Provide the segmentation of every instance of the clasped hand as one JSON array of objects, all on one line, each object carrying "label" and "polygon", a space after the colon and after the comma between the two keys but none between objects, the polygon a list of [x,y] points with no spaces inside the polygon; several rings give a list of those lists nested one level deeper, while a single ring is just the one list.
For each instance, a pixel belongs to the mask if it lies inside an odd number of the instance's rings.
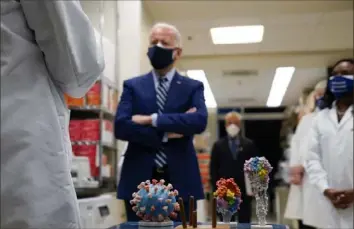
[{"label": "clasped hand", "polygon": [[326,189],[324,192],[324,194],[332,203],[335,208],[344,209],[348,208],[353,202],[354,200],[354,193],[353,189],[349,190],[340,190],[330,189]]},{"label": "clasped hand", "polygon": [[305,171],[303,166],[302,165],[298,165],[290,168],[290,183],[296,185],[301,185],[303,180],[304,172]]},{"label": "clasped hand", "polygon": [[[133,116],[132,117],[132,121],[137,124],[144,125],[151,125],[152,123],[152,119],[151,115],[135,115]],[[183,135],[175,133],[168,133],[168,138],[172,139],[175,138],[182,138],[183,136]],[[194,107],[185,112],[186,113],[193,113],[197,111],[198,110]]]}]

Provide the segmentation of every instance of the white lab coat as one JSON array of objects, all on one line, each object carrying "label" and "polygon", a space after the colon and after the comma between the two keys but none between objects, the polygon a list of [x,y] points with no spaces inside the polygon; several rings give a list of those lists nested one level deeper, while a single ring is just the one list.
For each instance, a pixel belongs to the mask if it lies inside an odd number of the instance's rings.
[{"label": "white lab coat", "polygon": [[[303,208],[302,220],[303,224],[317,228],[321,228],[322,223],[322,219],[318,215],[318,210],[321,209],[325,198],[320,192],[309,180],[308,174],[305,171],[302,183],[302,200]],[[307,153],[308,155],[309,135],[310,131],[317,112],[308,115],[308,125],[300,146],[300,151],[302,154],[302,158],[303,165],[305,168]]]},{"label": "white lab coat", "polygon": [[323,110],[316,115],[309,136],[309,151],[306,160],[306,171],[309,177],[311,183],[315,185],[318,191],[322,194],[319,208],[314,215],[321,220],[320,228],[337,228],[346,229],[353,228],[353,205],[344,210],[335,209],[329,200],[323,196],[324,189],[331,188],[340,190],[349,189],[353,189],[353,105],[347,110],[340,122],[338,120],[335,107]]},{"label": "white lab coat", "polygon": [[77,200],[70,173],[71,147],[68,131],[69,113],[63,99],[63,92],[75,97],[83,96],[100,75],[104,68],[104,61],[92,27],[87,17],[83,12],[79,1],[57,1],[9,0],[1,2],[1,228],[80,228],[80,220]]},{"label": "white lab coat", "polygon": [[[290,167],[302,165],[304,164],[304,150],[300,148],[304,143],[306,136],[308,132],[311,127],[314,115],[314,113],[310,113],[302,117],[299,123],[295,133],[291,140],[290,149],[290,156],[289,165]],[[291,185],[289,193],[288,200],[284,216],[285,218],[302,220],[304,211],[303,192],[303,185]]]}]

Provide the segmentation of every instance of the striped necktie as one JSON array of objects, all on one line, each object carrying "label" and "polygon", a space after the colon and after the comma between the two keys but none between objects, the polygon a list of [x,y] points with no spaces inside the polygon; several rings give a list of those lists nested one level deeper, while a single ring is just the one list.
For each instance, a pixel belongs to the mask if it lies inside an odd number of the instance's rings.
[{"label": "striped necktie", "polygon": [[[166,77],[162,77],[160,78],[159,79],[159,84],[157,90],[156,96],[157,98],[158,114],[162,114],[164,109],[164,107],[167,97],[168,90],[167,89],[167,84],[166,84],[168,80]],[[164,154],[164,149],[162,145],[156,154],[155,163],[158,168],[160,168],[167,164],[167,158],[165,152]]]}]

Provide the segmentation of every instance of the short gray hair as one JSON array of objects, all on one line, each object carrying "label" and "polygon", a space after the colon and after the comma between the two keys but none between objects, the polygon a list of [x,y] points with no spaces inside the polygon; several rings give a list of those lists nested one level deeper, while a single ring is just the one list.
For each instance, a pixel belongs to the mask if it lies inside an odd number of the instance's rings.
[{"label": "short gray hair", "polygon": [[173,25],[167,23],[161,22],[154,24],[150,32],[150,37],[152,32],[152,31],[156,29],[157,28],[164,28],[169,29],[173,31],[175,35],[175,40],[177,48],[178,47],[182,47],[181,36],[181,35],[177,28]]},{"label": "short gray hair", "polygon": [[240,120],[242,120],[242,116],[239,112],[233,111],[230,112],[225,115],[225,120],[230,117],[236,117]]}]

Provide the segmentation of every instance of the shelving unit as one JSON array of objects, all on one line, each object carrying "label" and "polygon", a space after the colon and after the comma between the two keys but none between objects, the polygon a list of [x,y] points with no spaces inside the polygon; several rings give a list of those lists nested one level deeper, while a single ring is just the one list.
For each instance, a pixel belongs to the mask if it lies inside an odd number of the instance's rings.
[{"label": "shelving unit", "polygon": [[207,133],[202,133],[204,134],[196,135],[194,137],[194,146],[197,153],[198,163],[199,165],[204,192],[206,197],[208,197],[211,191],[210,182],[210,174],[209,170],[210,158],[211,157],[210,153],[210,149],[209,134]]},{"label": "shelving unit", "polygon": [[[118,102],[118,87],[108,79],[101,77],[86,95],[82,98],[76,99],[65,96],[66,102],[71,113],[69,129],[73,150],[74,156],[88,156],[90,163],[91,174],[99,183],[99,187],[95,188],[77,188],[76,191],[79,198],[98,195],[102,193],[114,191],[117,183],[116,179],[118,155],[118,151],[117,142],[114,138],[113,128],[114,122],[115,112]],[[105,166],[111,171],[105,171],[111,175],[106,177],[103,170]],[[107,164],[102,160],[105,156],[107,159]]]}]

